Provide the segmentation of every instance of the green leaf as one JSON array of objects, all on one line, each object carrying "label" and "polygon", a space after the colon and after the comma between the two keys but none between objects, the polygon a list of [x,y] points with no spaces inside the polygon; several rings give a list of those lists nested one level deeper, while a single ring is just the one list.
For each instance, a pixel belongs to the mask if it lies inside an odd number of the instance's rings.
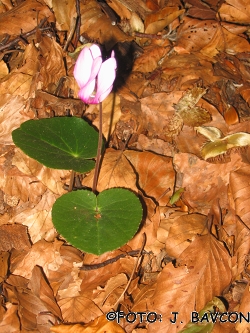
[{"label": "green leaf", "polygon": [[60,234],[72,245],[86,252],[98,255],[115,249],[127,243],[134,235],[137,231],[142,218],[142,207],[139,198],[132,192],[126,189],[118,188],[113,188],[101,192],[97,197],[93,192],[86,190],[81,190],[68,193],[57,199],[52,209],[52,219],[55,227]]},{"label": "green leaf", "polygon": [[12,132],[12,137],[15,144],[28,155],[46,166],[51,168],[58,169],[74,170],[83,173],[89,171],[94,168],[95,163],[92,159],[96,156],[98,141],[98,132],[83,119],[74,117],[57,117],[55,118],[36,120],[30,120],[22,123],[20,127]]}]

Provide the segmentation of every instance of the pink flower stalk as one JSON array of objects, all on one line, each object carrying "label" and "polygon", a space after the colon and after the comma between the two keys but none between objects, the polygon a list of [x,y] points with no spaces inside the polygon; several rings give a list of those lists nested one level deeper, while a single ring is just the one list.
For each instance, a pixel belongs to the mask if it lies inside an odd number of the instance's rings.
[{"label": "pink flower stalk", "polygon": [[76,62],[74,69],[74,76],[80,88],[78,95],[81,100],[88,104],[97,104],[103,101],[108,95],[111,92],[116,75],[116,71],[117,65],[116,61],[113,50],[110,58],[103,62],[102,60],[101,53],[99,46],[94,44],[89,48],[85,47],[80,53]]}]

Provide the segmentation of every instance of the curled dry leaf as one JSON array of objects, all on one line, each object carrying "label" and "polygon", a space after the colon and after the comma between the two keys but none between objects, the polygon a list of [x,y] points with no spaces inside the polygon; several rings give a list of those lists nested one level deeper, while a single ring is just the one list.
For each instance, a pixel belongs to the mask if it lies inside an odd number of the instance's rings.
[{"label": "curled dry leaf", "polygon": [[206,93],[206,89],[200,88],[201,87],[196,87],[186,92],[184,95],[176,105],[174,105],[175,110],[176,110],[183,120],[184,124],[190,126],[198,126],[210,121],[211,120],[211,116],[208,111],[201,107],[197,106],[196,105],[202,96]]},{"label": "curled dry leaf", "polygon": [[105,315],[104,315],[97,318],[92,322],[88,324],[84,325],[79,324],[67,325],[57,325],[50,328],[50,331],[54,333],[101,333],[105,332],[114,333],[125,333],[125,331],[116,322],[112,322],[107,320]]},{"label": "curled dry leaf", "polygon": [[237,133],[231,134],[221,139],[217,139],[205,144],[201,150],[201,154],[204,159],[206,160],[210,158],[213,158],[219,155],[222,155],[227,153],[229,149],[233,148],[237,148],[244,147],[250,145],[250,134],[248,133],[238,132],[240,133]]},{"label": "curled dry leaf", "polygon": [[[159,330],[168,333],[176,333],[190,321],[190,314],[193,310],[200,311],[205,305],[209,301],[216,295],[220,295],[223,290],[231,280],[230,257],[224,246],[211,235],[209,234],[202,236],[197,236],[180,256],[176,262],[176,267],[171,263],[167,264],[159,275],[157,281],[155,292],[151,300],[150,310],[162,314],[162,322],[155,321],[154,325],[150,325],[148,329],[149,333],[154,332]],[[178,317],[181,321],[173,325],[169,319],[173,319],[172,311],[178,312]]]}]

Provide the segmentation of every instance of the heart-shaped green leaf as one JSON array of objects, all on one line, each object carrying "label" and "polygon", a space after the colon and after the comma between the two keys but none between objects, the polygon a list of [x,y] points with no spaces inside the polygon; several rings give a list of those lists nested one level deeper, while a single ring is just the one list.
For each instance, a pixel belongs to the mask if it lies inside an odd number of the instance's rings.
[{"label": "heart-shaped green leaf", "polygon": [[60,234],[72,245],[86,252],[99,255],[108,251],[114,250],[127,243],[134,235],[137,231],[142,218],[142,207],[139,198],[132,192],[126,189],[118,188],[113,188],[101,192],[97,197],[93,192],[86,190],[81,190],[74,192],[67,193],[56,200],[52,210],[52,219],[55,227]]},{"label": "heart-shaped green leaf", "polygon": [[12,137],[15,144],[28,155],[48,167],[56,169],[60,169],[73,170],[84,173],[94,168],[95,163],[92,159],[96,156],[98,141],[98,132],[83,119],[74,117],[58,117],[54,118],[37,120],[30,120],[22,123],[20,127],[12,132]]}]

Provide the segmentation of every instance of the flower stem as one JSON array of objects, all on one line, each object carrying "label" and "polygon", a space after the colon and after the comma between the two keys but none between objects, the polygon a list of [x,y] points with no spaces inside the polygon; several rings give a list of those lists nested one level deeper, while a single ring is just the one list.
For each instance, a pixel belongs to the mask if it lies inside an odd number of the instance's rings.
[{"label": "flower stem", "polygon": [[94,174],[92,191],[96,194],[97,185],[99,173],[100,167],[101,158],[102,148],[102,102],[100,102],[99,105],[99,133],[98,144],[96,160],[95,169]]}]

